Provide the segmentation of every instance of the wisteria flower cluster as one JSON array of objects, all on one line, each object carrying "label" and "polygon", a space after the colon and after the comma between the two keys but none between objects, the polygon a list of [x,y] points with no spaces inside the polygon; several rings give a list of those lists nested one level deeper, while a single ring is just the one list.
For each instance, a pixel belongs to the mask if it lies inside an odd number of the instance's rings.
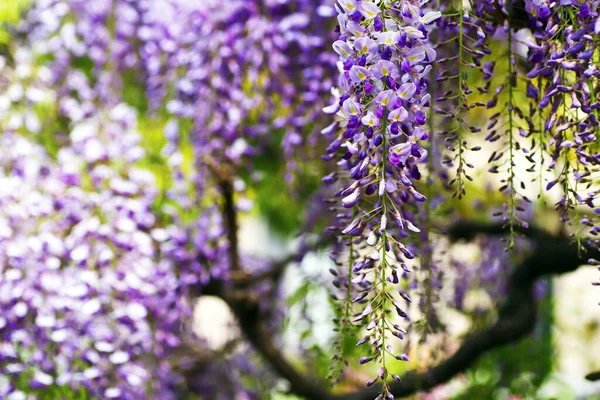
[{"label": "wisteria flower cluster", "polygon": [[366,321],[368,334],[358,344],[371,343],[368,355],[360,359],[361,364],[375,360],[381,364],[378,375],[366,384],[370,386],[380,379],[384,385],[380,398],[392,397],[387,387],[386,355],[408,361],[406,354],[399,354],[389,340],[392,335],[401,338],[406,331],[386,315],[388,307],[394,307],[400,317],[408,318],[399,299],[411,302],[404,289],[393,287],[399,284],[398,267],[407,270],[406,261],[416,258],[404,239],[412,232],[420,232],[409,206],[425,202],[425,197],[416,187],[421,177],[420,167],[427,159],[426,143],[430,136],[425,128],[430,100],[428,75],[437,55],[428,39],[428,27],[442,15],[437,11],[427,11],[417,5],[406,3],[362,1],[341,1],[338,10],[340,37],[333,45],[341,60],[340,85],[340,98],[331,108],[339,119],[337,133],[328,133],[332,140],[327,150],[329,158],[338,160],[340,171],[325,178],[332,183],[339,176],[341,188],[338,192],[343,208],[354,211],[340,213],[340,232],[350,239],[349,255],[348,294],[359,292],[351,301],[362,305],[360,313],[352,318],[353,322]]},{"label": "wisteria flower cluster", "polygon": [[[413,279],[411,286],[431,283],[431,244],[414,246],[409,232],[429,231],[429,200],[422,193],[431,193],[437,183],[427,177],[439,176],[443,187],[454,188],[454,196],[465,197],[467,182],[473,180],[474,163],[467,159],[469,152],[482,150],[482,146],[469,146],[466,139],[498,144],[489,156],[487,173],[501,174],[499,191],[505,195],[504,209],[494,215],[503,218],[510,230],[508,248],[514,247],[517,227],[528,227],[525,204],[531,203],[524,177],[539,181],[539,195],[561,182],[564,193],[556,208],[563,210],[563,222],[570,219],[589,228],[590,237],[599,233],[592,216],[580,217],[584,205],[598,213],[593,177],[597,172],[597,69],[594,65],[598,30],[598,2],[562,1],[525,1],[523,7],[506,2],[484,1],[462,2],[360,1],[347,0],[337,6],[340,37],[332,46],[339,57],[340,75],[336,102],[323,110],[337,115],[335,123],[322,131],[331,140],[324,159],[337,161],[338,171],[324,177],[324,183],[337,185],[343,211],[338,212],[339,224],[329,228],[346,241],[348,261],[337,260],[348,271],[334,272],[337,287],[345,288],[346,320],[355,322],[366,321],[368,335],[358,343],[372,343],[368,355],[360,360],[361,364],[374,360],[381,364],[382,398],[390,395],[386,381],[385,354],[398,355],[388,348],[387,333],[402,337],[404,329],[391,322],[385,308],[395,307],[401,317],[407,317],[402,305],[391,294],[391,285],[399,283],[397,266],[408,277],[407,261],[419,256],[422,269],[426,270],[424,282]],[[579,244],[593,245],[578,226],[573,234]],[[424,218],[415,217],[414,207],[426,202]],[[481,121],[481,109],[497,110],[486,122]],[[437,165],[457,169],[454,177]],[[547,171],[557,171],[556,179],[548,178]],[[361,305],[359,314],[354,314],[354,302]],[[443,129],[433,132],[432,128],[438,121]],[[474,78],[483,85],[470,88]],[[431,288],[420,291],[431,297]],[[409,299],[401,288],[399,296]],[[431,236],[421,233],[427,243]],[[428,111],[435,103],[434,113]]]},{"label": "wisteria flower cluster", "polygon": [[174,226],[161,226],[152,212],[152,204],[158,192],[152,173],[133,167],[131,163],[143,155],[136,140],[135,114],[122,104],[112,110],[106,120],[87,121],[76,126],[71,133],[72,147],[61,148],[54,162],[40,146],[15,133],[4,131],[2,138],[2,191],[0,195],[0,257],[2,268],[0,307],[1,358],[4,372],[0,385],[3,397],[17,398],[20,391],[43,390],[54,384],[101,398],[144,398],[150,390],[160,398],[173,398],[179,378],[164,358],[180,344],[182,326],[189,320],[191,308],[186,296],[186,286],[196,280],[201,271],[178,269],[171,255],[181,251],[180,242],[186,234]]},{"label": "wisteria flower cluster", "polygon": [[[316,122],[322,118],[319,105],[325,105],[333,82],[336,58],[333,53],[325,51],[333,32],[330,18],[334,13],[332,2],[324,0],[289,1],[235,1],[225,3],[213,0],[201,2],[189,20],[179,23],[185,31],[179,35],[176,50],[167,56],[167,62],[174,69],[182,70],[183,74],[172,74],[172,94],[167,99],[166,108],[175,119],[193,121],[191,137],[198,162],[197,170],[202,171],[202,161],[207,157],[221,159],[228,163],[239,164],[270,142],[272,132],[284,132],[280,139],[284,156],[288,164],[288,181],[292,180],[296,169],[295,154],[312,154],[311,145],[318,139]],[[155,5],[154,14],[162,13],[160,6]],[[164,25],[172,25],[169,20]]]},{"label": "wisteria flower cluster", "polygon": [[[596,1],[588,2],[569,1],[553,2],[528,2],[526,6],[530,13],[529,25],[538,29],[533,30],[533,38],[529,43],[530,50],[528,59],[533,66],[527,73],[527,77],[539,84],[528,83],[527,95],[540,111],[540,131],[549,136],[548,149],[550,156],[549,167],[556,171],[557,177],[546,184],[546,189],[550,191],[558,182],[562,187],[562,196],[556,206],[563,211],[563,222],[570,218],[569,213],[574,210],[576,224],[584,227],[588,226],[592,235],[597,236],[600,231],[593,219],[579,217],[579,207],[585,205],[598,212],[595,202],[598,196],[597,188],[584,193],[591,186],[598,171],[598,116],[597,87],[600,74],[597,65],[597,36],[600,32],[599,15],[600,4]],[[577,227],[577,240],[581,241],[581,228]]]},{"label": "wisteria flower cluster", "polygon": [[[2,71],[10,85],[0,101],[0,116],[5,132],[4,150],[14,147],[20,150],[3,160],[6,188],[2,202],[4,236],[0,253],[6,269],[2,271],[2,306],[7,312],[2,324],[3,362],[10,366],[2,385],[2,396],[19,396],[24,392],[58,386],[105,398],[171,398],[183,379],[166,358],[178,348],[191,316],[189,288],[196,290],[213,276],[224,278],[229,261],[223,226],[217,203],[198,206],[202,197],[215,195],[206,185],[205,162],[238,164],[253,153],[250,142],[260,147],[273,140],[266,131],[294,124],[279,141],[292,164],[294,149],[315,131],[332,79],[336,56],[325,50],[330,25],[324,21],[335,12],[326,1],[255,3],[242,2],[118,1],[39,1],[35,1],[15,30],[15,60],[2,59]],[[166,113],[170,119],[163,130],[166,143],[160,155],[171,186],[163,189],[149,171],[139,168],[147,158],[136,127],[139,115],[127,103],[143,112]],[[190,172],[183,155],[190,138],[196,169]],[[317,18],[307,18],[317,8]],[[182,218],[178,210],[193,215]],[[288,165],[291,180],[294,166]]]}]

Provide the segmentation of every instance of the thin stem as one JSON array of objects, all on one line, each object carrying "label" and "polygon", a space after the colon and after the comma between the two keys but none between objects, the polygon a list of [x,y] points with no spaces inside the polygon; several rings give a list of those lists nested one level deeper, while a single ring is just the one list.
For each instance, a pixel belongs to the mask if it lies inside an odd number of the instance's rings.
[{"label": "thin stem", "polygon": [[435,63],[433,63],[429,76],[430,86],[429,90],[431,95],[429,114],[428,126],[430,134],[430,138],[428,149],[426,184],[425,221],[425,227],[423,237],[424,248],[421,253],[423,262],[422,269],[425,273],[424,285],[425,287],[425,320],[427,325],[424,336],[425,337],[431,324],[430,316],[432,309],[432,281],[431,258],[430,232],[432,187],[433,163],[434,139],[434,101],[434,90],[431,84],[435,77]]},{"label": "thin stem", "polygon": [[514,231],[515,217],[515,202],[514,179],[514,160],[513,125],[513,109],[514,105],[513,92],[513,66],[512,62],[513,58],[512,47],[512,31],[510,15],[511,15],[511,3],[507,2],[507,10],[509,15],[508,20],[508,75],[509,83],[508,88],[509,96],[508,105],[509,127],[508,133],[509,135],[509,180],[508,182],[510,191],[509,208],[509,224],[510,228],[509,235],[509,248],[514,247],[514,239],[515,235]]},{"label": "thin stem", "polygon": [[[345,321],[344,323],[350,321],[350,314],[352,295],[352,272],[354,261],[354,241],[355,240],[351,239],[349,247],[349,255],[347,275],[347,286],[346,301],[344,313]],[[355,218],[356,212],[354,209],[353,214],[353,219]]]},{"label": "thin stem", "polygon": [[[544,159],[543,155],[544,149],[544,127],[543,110],[539,108],[539,117],[540,121],[539,132],[539,149],[540,155],[539,174],[540,196],[542,196],[543,192],[543,167]],[[538,87],[538,93],[542,93],[542,78],[543,77],[539,76],[537,81]]]},{"label": "thin stem", "polygon": [[[385,109],[382,119],[382,148],[381,171],[381,178],[385,184],[386,172],[387,148],[387,139],[386,135],[387,127],[387,112]],[[380,260],[381,272],[380,280],[381,284],[381,292],[385,294],[386,288],[386,272],[387,262],[386,258],[387,236],[385,229],[382,233],[381,262]],[[382,296],[381,317],[381,334],[382,348],[381,357],[382,367],[386,370],[385,349],[386,328],[385,323],[386,295]],[[383,194],[381,197],[382,207],[382,217],[387,215],[386,189],[384,183]],[[386,388],[385,377],[384,375],[384,389]],[[384,90],[386,85],[384,83]]]},{"label": "thin stem", "polygon": [[458,164],[457,171],[458,197],[461,198],[464,185],[462,178],[463,170],[463,146],[461,133],[463,122],[464,95],[463,90],[463,56],[464,24],[464,9],[463,0],[459,1],[460,6],[459,13],[460,13],[459,20],[459,51],[458,74],[458,99],[459,97],[457,112],[458,130],[457,128],[458,151]]}]

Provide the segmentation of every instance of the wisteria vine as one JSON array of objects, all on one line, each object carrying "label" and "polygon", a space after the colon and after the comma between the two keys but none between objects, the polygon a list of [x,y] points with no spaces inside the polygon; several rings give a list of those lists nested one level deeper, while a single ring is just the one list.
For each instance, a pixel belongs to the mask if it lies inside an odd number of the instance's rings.
[{"label": "wisteria vine", "polygon": [[[367,356],[360,359],[360,365],[375,360],[382,365],[376,377],[368,381],[367,386],[371,386],[378,378],[383,382],[382,397],[391,396],[386,383],[389,374],[386,366],[386,355],[407,361],[408,355],[398,353],[389,341],[392,335],[401,338],[407,332],[386,314],[390,304],[400,317],[408,318],[399,300],[412,301],[403,288],[390,289],[399,284],[399,267],[407,272],[406,260],[414,259],[415,255],[405,239],[412,232],[419,232],[408,209],[426,200],[413,183],[421,179],[420,164],[426,163],[427,151],[421,143],[429,138],[425,128],[430,98],[428,75],[437,54],[427,39],[427,27],[442,15],[439,11],[424,12],[419,6],[404,3],[398,10],[392,4],[354,1],[342,1],[338,10],[340,37],[332,46],[339,55],[344,67],[339,79],[341,92],[338,113],[340,130],[326,151],[333,159],[339,151],[339,177],[344,183],[348,178],[352,183],[345,183],[338,192],[344,209],[356,209],[352,215],[342,213],[340,217],[341,233],[349,237],[352,270],[347,285],[355,285],[357,293],[351,302],[361,304],[361,311],[351,322],[367,321],[367,334],[358,344],[369,342],[371,346]],[[398,226],[388,227],[388,218]],[[390,374],[395,379],[401,379],[395,374]]]},{"label": "wisteria vine", "polygon": [[[580,258],[598,249],[600,178],[600,0],[228,0],[33,0],[24,7],[21,20],[3,26],[10,40],[0,52],[0,398],[20,399],[54,393],[94,398],[172,399],[187,391],[216,398],[260,398],[261,394],[239,379],[224,389],[213,383],[224,370],[271,377],[273,370],[288,379],[292,388],[305,387],[299,374],[268,346],[281,343],[281,270],[269,271],[269,262],[244,254],[238,232],[246,212],[259,210],[266,194],[257,190],[272,167],[281,179],[275,186],[310,204],[302,234],[328,223],[326,245],[335,264],[331,293],[338,306],[330,380],[341,383],[352,366],[343,340],[356,335],[359,354],[355,360],[369,375],[366,384],[381,399],[393,399],[396,382],[403,382],[392,359],[415,365],[419,347],[434,333],[446,334],[438,305],[463,311],[468,291],[475,285],[496,299],[513,287],[511,265],[536,247],[518,237],[531,234],[538,210],[552,202]],[[225,349],[224,363],[196,368],[185,346],[206,346],[192,331],[194,298],[204,293],[219,294],[233,309],[253,351]],[[500,220],[506,239],[477,238],[482,257],[468,261],[453,258],[454,238],[446,230],[448,217],[483,217]],[[268,324],[247,322],[244,309],[268,319]],[[253,358],[261,354],[273,369],[266,372]],[[315,248],[302,245],[293,262]],[[304,392],[320,400],[321,389]]]},{"label": "wisteria vine", "polygon": [[[415,212],[426,204],[428,216],[433,203],[420,193],[432,194],[435,179],[421,180],[421,174],[440,176],[459,199],[467,195],[467,184],[478,172],[468,153],[481,150],[483,146],[467,146],[467,139],[482,141],[476,137],[485,132],[477,109],[500,109],[488,120],[485,141],[500,144],[489,156],[487,173],[500,174],[499,191],[505,194],[504,207],[493,215],[504,219],[509,230],[508,248],[514,247],[519,226],[529,227],[524,215],[531,200],[523,173],[539,181],[544,193],[560,182],[564,193],[555,208],[562,210],[563,222],[573,220],[577,226],[571,234],[582,249],[596,246],[592,238],[598,232],[592,216],[599,211],[594,202],[597,192],[592,178],[597,172],[597,93],[594,85],[598,76],[594,61],[598,28],[598,2],[544,1],[506,2],[498,1],[446,2],[378,1],[340,1],[337,8],[340,37],[332,46],[340,58],[339,92],[335,103],[324,111],[337,113],[337,123],[323,132],[331,139],[325,159],[337,161],[338,170],[323,179],[326,184],[336,183],[343,210],[338,213],[338,231],[348,247],[346,252],[337,252],[338,263],[351,269],[334,275],[345,277],[341,284],[347,289],[345,319],[355,324],[365,321],[367,334],[357,345],[372,344],[360,363],[379,362],[378,376],[366,382],[368,387],[382,380],[381,398],[393,398],[387,383],[386,353],[402,359],[389,344],[388,336],[406,337],[406,329],[392,322],[387,308],[395,308],[399,316],[408,319],[404,306],[395,299],[395,294],[411,302],[404,289],[390,290],[399,283],[398,270],[405,279],[411,272],[406,261],[420,257],[425,269],[432,264],[431,248],[418,255],[411,232],[419,232],[420,221]],[[413,279],[411,286],[427,285],[418,292],[427,298],[419,303],[427,324],[437,323],[431,318],[433,273],[429,269],[423,281]],[[432,240],[427,216],[422,237]],[[453,179],[437,163],[457,170]],[[474,90],[469,87],[476,77],[485,83]],[[435,100],[435,114],[426,110]],[[584,236],[581,223],[592,229]],[[444,126],[434,133],[435,120]],[[582,218],[585,205],[593,210]],[[388,227],[388,217],[398,226]],[[462,276],[461,288],[470,280]],[[437,148],[442,144],[449,155]],[[444,140],[432,141],[435,134]],[[582,189],[590,190],[584,199]]]}]

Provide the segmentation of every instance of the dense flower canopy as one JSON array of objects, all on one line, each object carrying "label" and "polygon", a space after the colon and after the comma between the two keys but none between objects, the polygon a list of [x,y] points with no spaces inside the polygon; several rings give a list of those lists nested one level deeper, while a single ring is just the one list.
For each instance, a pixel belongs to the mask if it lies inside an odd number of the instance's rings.
[{"label": "dense flower canopy", "polygon": [[[197,294],[234,286],[247,275],[270,275],[264,260],[239,252],[237,213],[264,208],[278,194],[297,206],[302,234],[326,231],[334,279],[326,285],[335,301],[337,332],[330,378],[340,383],[349,358],[344,341],[351,338],[359,349],[358,365],[376,365],[365,382],[377,388],[378,398],[394,398],[392,380],[403,380],[397,366],[414,358],[413,341],[425,342],[429,335],[445,331],[438,307],[464,311],[466,294],[474,284],[496,300],[506,295],[511,264],[536,247],[525,239],[541,205],[553,202],[579,255],[597,249],[600,146],[599,118],[600,0],[451,1],[415,0],[33,0],[23,8],[21,21],[7,25],[10,40],[0,56],[0,340],[0,398],[23,399],[55,388],[91,398],[170,399],[193,386],[200,395],[260,397],[240,380],[219,388],[213,381],[223,370],[273,377],[255,364],[253,352],[239,353],[204,370],[190,383],[185,358],[176,357],[188,343],[205,344],[192,333],[193,300]],[[462,216],[460,198],[478,213],[500,221],[508,233],[506,241],[478,237],[479,260],[465,260],[450,251],[456,238],[439,221]],[[254,287],[260,311],[273,317],[269,329],[281,327],[282,296],[274,283]],[[268,180],[278,179],[271,194],[260,191]],[[299,259],[312,248],[301,240]],[[260,353],[260,344],[247,334],[251,346]],[[451,291],[450,300],[442,301],[443,291]]]},{"label": "dense flower canopy", "polygon": [[[323,51],[328,45],[322,20],[310,21],[306,13],[319,6],[318,2],[263,5],[245,2],[223,2],[92,1],[40,1],[33,4],[15,30],[14,60],[3,58],[2,71],[9,85],[2,97],[2,235],[0,257],[2,261],[1,302],[2,361],[5,366],[1,397],[18,398],[24,389],[42,390],[55,384],[105,398],[146,398],[150,390],[156,398],[171,398],[182,378],[165,358],[182,344],[182,335],[191,318],[190,288],[208,280],[207,267],[217,276],[226,264],[225,244],[217,242],[223,230],[211,204],[194,214],[198,217],[184,223],[177,209],[190,210],[204,191],[213,190],[204,186],[203,158],[210,154],[216,161],[239,163],[242,155],[250,155],[270,127],[294,124],[301,130],[305,119],[319,118],[321,93],[329,91],[335,56]],[[144,165],[145,153],[137,127],[139,112],[164,113],[170,118],[164,128],[163,171],[171,175],[172,187],[165,188]],[[180,125],[187,128],[198,170],[183,172],[184,159]],[[302,139],[296,130],[285,131],[284,151],[291,156]],[[277,91],[283,98],[270,106],[284,111],[256,115]],[[298,87],[289,83],[294,73],[305,76]],[[321,19],[332,15],[333,8],[320,7]],[[245,131],[238,129],[243,121],[256,118]],[[315,56],[321,61],[308,67]]]},{"label": "dense flower canopy", "polygon": [[[152,376],[161,377],[153,382],[153,389],[164,398],[169,398],[170,384],[177,382],[168,364],[159,361],[182,340],[176,334],[185,318],[191,311],[185,295],[185,275],[179,273],[169,258],[183,232],[173,226],[160,228],[151,212],[151,203],[156,193],[153,176],[149,172],[133,168],[125,178],[105,164],[89,165],[89,176],[80,173],[83,157],[71,149],[63,148],[58,155],[59,165],[49,159],[40,147],[21,137],[6,132],[2,139],[2,160],[3,182],[1,199],[3,239],[1,245],[3,277],[0,287],[2,294],[2,316],[0,322],[3,330],[2,357],[8,374],[17,377],[22,374],[28,378],[32,389],[42,389],[54,383],[82,389],[106,398],[143,397],[147,389],[145,382]],[[121,106],[113,110],[114,123],[127,123],[128,111]],[[146,354],[155,354],[158,359],[150,368]],[[105,146],[93,131],[87,140],[98,140],[97,146]],[[82,187],[83,179],[89,179],[92,190]]]}]

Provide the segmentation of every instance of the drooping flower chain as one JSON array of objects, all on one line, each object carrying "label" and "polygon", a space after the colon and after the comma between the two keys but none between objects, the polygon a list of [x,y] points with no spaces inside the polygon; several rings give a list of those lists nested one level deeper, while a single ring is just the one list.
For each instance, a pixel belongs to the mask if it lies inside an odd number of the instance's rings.
[{"label": "drooping flower chain", "polygon": [[599,172],[600,154],[600,136],[598,111],[600,107],[597,90],[600,74],[597,63],[600,58],[598,35],[600,31],[600,1],[525,1],[530,17],[530,25],[534,27],[533,39],[530,43],[529,61],[534,64],[526,76],[532,80],[537,79],[538,85],[532,85],[527,95],[537,101],[539,109],[546,112],[542,130],[549,135],[548,147],[551,157],[549,167],[556,172],[556,178],[548,182],[545,190],[550,190],[555,186],[562,187],[562,196],[555,208],[562,210],[562,222],[566,222],[574,216],[576,241],[580,244],[584,236],[582,230],[588,230],[592,237],[600,234],[600,228],[593,216],[581,216],[579,211],[589,207],[596,213],[600,213],[597,203],[599,192],[593,185]]},{"label": "drooping flower chain", "polygon": [[[419,232],[408,206],[425,201],[425,197],[414,186],[421,179],[420,165],[427,160],[427,152],[420,143],[429,139],[425,128],[430,97],[428,75],[436,54],[427,40],[427,26],[441,16],[439,12],[426,12],[417,5],[406,2],[381,2],[348,0],[340,2],[337,13],[341,37],[333,46],[341,60],[340,88],[342,92],[337,107],[338,122],[340,129],[328,148],[328,158],[342,157],[338,162],[342,186],[338,192],[343,208],[355,211],[351,214],[341,212],[339,232],[356,243],[351,249],[352,273],[349,278],[356,287],[357,294],[351,302],[361,304],[361,311],[352,317],[353,323],[364,322],[369,333],[358,344],[369,342],[371,346],[367,356],[361,358],[360,365],[375,360],[382,365],[376,377],[366,382],[369,387],[380,378],[383,387],[380,397],[391,397],[386,382],[389,374],[386,368],[386,354],[404,360],[409,360],[405,354],[399,355],[389,341],[391,335],[401,338],[406,331],[387,315],[388,307],[395,308],[399,316],[408,318],[398,298],[411,302],[405,290],[392,287],[400,282],[397,262],[407,272],[406,260],[415,258],[414,252],[405,244],[410,232]],[[332,183],[338,176],[333,173],[324,180]]]}]

